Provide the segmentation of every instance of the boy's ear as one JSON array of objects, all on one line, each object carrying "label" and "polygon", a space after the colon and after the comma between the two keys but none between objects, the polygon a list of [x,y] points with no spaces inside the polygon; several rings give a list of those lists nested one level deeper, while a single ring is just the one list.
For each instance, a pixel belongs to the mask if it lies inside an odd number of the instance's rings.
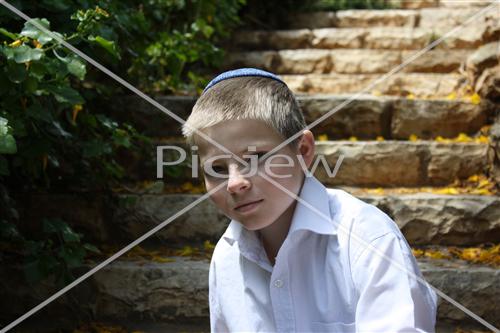
[{"label": "boy's ear", "polygon": [[298,147],[299,153],[301,154],[306,166],[309,168],[314,158],[315,152],[315,142],[314,137],[311,131],[309,130],[305,130],[302,132],[302,136],[299,142]]}]

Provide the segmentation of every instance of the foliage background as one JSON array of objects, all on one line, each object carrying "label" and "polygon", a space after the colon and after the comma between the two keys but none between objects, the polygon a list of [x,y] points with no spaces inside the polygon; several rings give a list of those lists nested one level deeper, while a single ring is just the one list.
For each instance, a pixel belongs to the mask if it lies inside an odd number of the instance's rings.
[{"label": "foliage background", "polygon": [[[23,194],[36,191],[55,192],[109,191],[116,184],[127,178],[127,165],[132,157],[140,156],[151,142],[130,124],[114,119],[109,107],[117,97],[129,92],[65,48],[55,39],[0,6],[0,237],[2,250],[0,260],[23,259],[27,280],[33,283],[55,273],[63,284],[72,279],[71,269],[79,265],[88,252],[98,252],[97,248],[83,241],[84,235],[73,230],[64,220],[42,218],[35,231],[26,227],[30,221],[23,221],[18,207]],[[136,87],[149,94],[198,94],[224,59],[223,46],[232,31],[239,26],[266,28],[275,27],[285,23],[289,13],[300,10],[317,9],[378,8],[385,5],[385,1],[371,0],[315,0],[253,1],[239,0],[101,0],[11,0],[10,3]]]},{"label": "foliage background", "polygon": [[[0,236],[4,241],[3,261],[20,255],[25,263],[25,272],[29,281],[33,282],[55,273],[63,284],[71,279],[71,269],[80,263],[88,251],[97,252],[97,248],[83,242],[82,235],[76,232],[64,221],[43,219],[35,232],[28,232],[27,223],[20,216],[18,209],[21,193],[37,191],[108,191],[112,186],[126,177],[127,158],[132,154],[140,154],[142,149],[148,145],[148,139],[136,131],[132,125],[115,120],[109,110],[113,99],[126,93],[119,85],[69,51],[56,40],[2,7],[0,11],[0,216]],[[207,82],[203,75],[218,65],[223,51],[215,44],[226,36],[239,21],[238,10],[245,3],[240,0],[208,1],[154,0],[146,1],[126,1],[47,0],[43,1],[12,1],[13,5],[68,42],[147,93],[179,94],[194,93]]]}]

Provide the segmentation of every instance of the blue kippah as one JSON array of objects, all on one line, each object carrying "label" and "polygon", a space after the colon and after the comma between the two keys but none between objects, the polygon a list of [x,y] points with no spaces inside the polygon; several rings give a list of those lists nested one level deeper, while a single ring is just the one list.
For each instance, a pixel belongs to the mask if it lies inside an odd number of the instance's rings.
[{"label": "blue kippah", "polygon": [[270,78],[280,82],[286,85],[284,81],[283,81],[276,75],[272,73],[262,70],[254,68],[239,68],[241,69],[232,70],[224,72],[220,74],[209,82],[205,88],[202,94],[215,85],[220,82],[227,79],[239,77],[253,76]]}]

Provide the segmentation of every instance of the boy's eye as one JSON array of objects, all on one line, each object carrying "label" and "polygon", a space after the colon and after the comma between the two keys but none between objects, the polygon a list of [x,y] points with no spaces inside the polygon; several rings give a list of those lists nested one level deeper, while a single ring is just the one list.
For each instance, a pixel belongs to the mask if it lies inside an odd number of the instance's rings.
[{"label": "boy's eye", "polygon": [[225,167],[219,166],[212,166],[212,170],[216,173],[220,174],[224,174],[228,172],[227,171]]}]

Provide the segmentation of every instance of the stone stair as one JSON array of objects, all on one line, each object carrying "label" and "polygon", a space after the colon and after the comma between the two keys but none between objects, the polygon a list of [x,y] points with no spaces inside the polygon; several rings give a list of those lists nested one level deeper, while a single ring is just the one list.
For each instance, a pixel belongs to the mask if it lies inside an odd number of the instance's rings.
[{"label": "stone stair", "polygon": [[[354,10],[297,14],[291,17],[289,30],[267,31],[242,31],[235,34],[232,50],[227,58],[226,68],[245,66],[259,67],[279,73],[296,94],[309,124],[349,100],[354,99],[315,127],[313,133],[327,138],[317,142],[318,156],[323,156],[332,168],[342,153],[344,159],[336,177],[330,178],[318,170],[316,176],[327,185],[343,189],[380,208],[395,220],[412,246],[475,246],[500,242],[500,196],[494,195],[432,193],[437,189],[479,174],[489,175],[492,167],[492,145],[479,135],[488,136],[487,126],[493,125],[499,106],[485,100],[476,100],[461,69],[464,61],[481,45],[500,38],[499,14],[493,11],[433,49],[395,75],[376,85],[370,84],[487,5],[487,1],[463,3],[443,0],[402,1],[405,9],[377,10]],[[122,323],[133,321],[127,327],[148,332],[173,331],[208,331],[207,275],[209,261],[175,257],[163,262],[124,258],[116,261],[43,311],[35,320],[43,320],[43,313],[70,318],[68,309],[77,309],[76,319],[69,319],[69,328],[78,320],[109,320]],[[57,216],[69,221],[97,244],[123,246],[136,239],[200,197],[201,194],[167,192],[168,183],[190,180],[167,177],[157,180],[155,169],[150,169],[156,158],[156,145],[181,141],[179,124],[137,97],[126,97],[116,104],[116,116],[133,124],[154,140],[149,153],[138,160],[130,175],[131,182],[148,181],[151,187],[117,192],[111,196],[97,193],[75,194],[32,194],[25,198],[24,220],[36,223],[39,216]],[[419,259],[421,270],[430,283],[493,324],[500,326],[497,310],[500,297],[500,269],[456,260]],[[206,239],[214,243],[224,231],[228,221],[207,199],[144,242],[153,251],[158,245],[176,247],[186,246],[201,247]],[[49,283],[35,293],[23,287],[15,268],[1,272],[1,281],[9,281],[0,311],[2,324],[14,319],[56,291]],[[456,327],[481,329],[481,325],[447,302],[440,299],[437,332],[454,332]],[[186,119],[197,97],[183,96],[157,96],[159,103]],[[473,138],[469,142],[445,141],[457,137],[462,132]],[[102,259],[95,258],[79,269],[80,275]],[[396,192],[401,188],[414,192],[406,194]],[[73,207],[62,213],[59,207]]]},{"label": "stone stair", "polygon": [[[150,262],[142,260],[120,260],[109,265],[96,274],[87,282],[73,290],[49,306],[51,313],[59,315],[67,321],[73,318],[74,300],[81,302],[79,317],[85,317],[95,313],[100,320],[111,320],[122,324],[127,321],[146,326],[156,323],[157,329],[163,323],[175,323],[183,332],[210,331],[207,320],[208,310],[208,290],[207,285],[209,262],[201,260],[192,260],[181,257],[174,257],[173,262],[165,263]],[[422,272],[428,282],[449,296],[460,301],[462,305],[472,309],[476,314],[489,321],[498,324],[496,309],[488,300],[493,302],[500,297],[500,270],[487,267],[477,266],[473,267],[460,261],[422,260],[418,262]],[[2,298],[20,312],[28,306],[33,306],[55,292],[54,288],[45,287],[38,290],[37,294],[23,295],[25,302],[19,302],[19,293],[8,289]],[[441,325],[460,322],[462,327],[472,324],[465,313],[444,301],[439,300]],[[5,280],[14,286],[19,284],[11,278],[15,273],[8,271],[10,275]],[[439,328],[437,332],[455,332]],[[82,267],[82,272],[93,266]],[[182,326],[187,324],[193,325],[187,329]],[[33,326],[33,323],[25,323],[24,326]],[[158,332],[154,327],[147,331]],[[478,302],[479,298],[485,302]]]}]

